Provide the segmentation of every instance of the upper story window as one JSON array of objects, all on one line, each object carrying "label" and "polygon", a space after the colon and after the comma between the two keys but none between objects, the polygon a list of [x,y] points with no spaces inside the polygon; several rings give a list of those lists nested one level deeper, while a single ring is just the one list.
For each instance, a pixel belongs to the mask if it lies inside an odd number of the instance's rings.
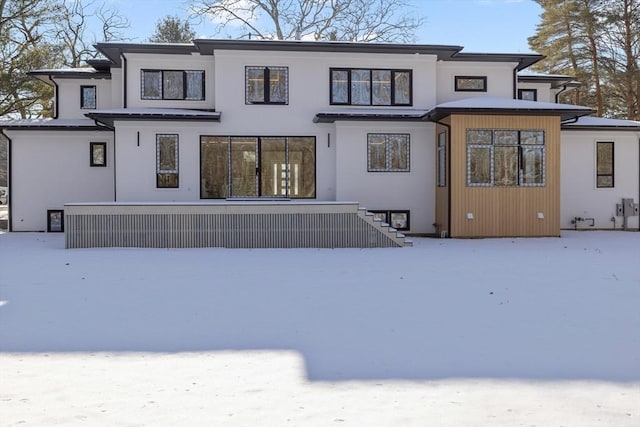
[{"label": "upper story window", "polygon": [[410,134],[367,134],[367,141],[368,167],[368,172],[409,172],[410,168],[410,162],[409,158],[410,150]]},{"label": "upper story window", "polygon": [[412,105],[412,70],[372,69],[345,69],[331,68],[330,73],[330,104],[335,105],[407,106]]},{"label": "upper story window", "polygon": [[614,188],[614,142],[596,142],[597,149],[596,156],[596,188]]},{"label": "upper story window", "polygon": [[537,101],[537,90],[535,89],[518,89],[518,99],[523,100],[533,101]]},{"label": "upper story window", "polygon": [[186,71],[176,70],[141,70],[141,98],[144,100],[204,100],[204,79],[205,73],[201,70],[190,70]]},{"label": "upper story window", "polygon": [[245,104],[288,104],[288,67],[269,67],[247,66],[245,69]]},{"label": "upper story window", "polygon": [[460,92],[487,92],[487,76],[455,76],[455,91]]},{"label": "upper story window", "polygon": [[543,130],[503,130],[467,129],[466,133],[467,153],[467,186],[545,186],[545,134]]},{"label": "upper story window", "polygon": [[88,86],[83,85],[81,88],[80,99],[81,109],[96,109],[96,86]]}]

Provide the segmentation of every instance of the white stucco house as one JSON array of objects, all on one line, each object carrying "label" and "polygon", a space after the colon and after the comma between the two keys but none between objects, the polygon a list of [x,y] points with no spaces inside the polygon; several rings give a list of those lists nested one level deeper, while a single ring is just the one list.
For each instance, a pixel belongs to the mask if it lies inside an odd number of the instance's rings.
[{"label": "white stucco house", "polygon": [[[239,230],[293,229],[295,220],[319,214],[301,227],[297,240],[317,229],[337,226],[318,223],[332,212],[355,209],[371,226],[386,223],[405,233],[457,237],[516,236],[560,236],[560,229],[637,229],[640,192],[640,122],[594,118],[590,108],[557,103],[558,95],[578,85],[571,77],[531,73],[526,69],[543,58],[535,54],[466,53],[461,46],[289,41],[225,40],[203,39],[187,44],[97,43],[96,48],[105,59],[89,61],[89,68],[32,71],[31,75],[55,87],[55,113],[53,119],[0,122],[0,130],[9,140],[9,231],[79,231],[85,234],[127,230],[121,240],[71,243],[67,234],[67,246],[138,245],[228,246],[234,244],[192,240],[199,233],[217,233],[220,228]],[[181,244],[150,238],[160,229],[171,229]],[[207,214],[241,218],[241,222],[209,224]],[[239,246],[275,245],[250,239]],[[315,246],[320,244],[299,241],[280,245]],[[194,233],[188,238],[177,236],[182,228]],[[282,216],[267,219],[250,216],[270,214]],[[147,233],[137,241],[132,241],[134,233]],[[353,226],[340,222],[340,233]]]}]

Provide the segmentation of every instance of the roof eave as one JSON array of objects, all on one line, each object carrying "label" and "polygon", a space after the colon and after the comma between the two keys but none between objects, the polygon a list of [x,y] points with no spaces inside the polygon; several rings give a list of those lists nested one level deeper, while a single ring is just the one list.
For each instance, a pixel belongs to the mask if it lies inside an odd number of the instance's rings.
[{"label": "roof eave", "polygon": [[455,114],[472,115],[518,115],[541,116],[560,116],[561,121],[567,121],[592,114],[596,111],[581,109],[577,110],[563,109],[523,109],[501,108],[436,108],[425,117],[430,121],[437,122],[448,116]]}]

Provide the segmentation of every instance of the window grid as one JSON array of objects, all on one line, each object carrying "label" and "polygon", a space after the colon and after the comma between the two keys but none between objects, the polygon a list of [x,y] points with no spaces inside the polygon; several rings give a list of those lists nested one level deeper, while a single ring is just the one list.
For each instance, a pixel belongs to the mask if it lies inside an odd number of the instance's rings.
[{"label": "window grid", "polygon": [[264,67],[252,66],[247,66],[245,69],[245,104],[249,105],[254,104],[273,104],[288,105],[288,97],[289,93],[288,89],[289,81],[288,67],[276,66],[268,66]]},{"label": "window grid", "polygon": [[156,134],[156,188],[178,188],[179,178],[179,163],[178,134]]},{"label": "window grid", "polygon": [[[368,172],[410,172],[410,134],[394,134],[372,133],[367,135],[367,148]],[[384,155],[384,166],[380,167],[376,165],[381,163],[374,157],[380,152],[375,146],[382,143],[384,146],[382,152]]]},{"label": "window grid", "polygon": [[205,100],[205,72],[202,70],[157,70],[143,69],[141,72],[141,99],[146,100]]},{"label": "window grid", "polygon": [[[467,186],[478,187],[512,186],[527,187],[542,187],[546,185],[546,158],[545,135],[543,130],[515,130],[493,129],[467,129],[466,137],[467,141]],[[505,147],[517,148],[517,158],[516,179],[513,184],[504,184],[496,183],[496,148],[507,148]],[[474,175],[472,166],[473,160],[472,151],[481,149],[488,151],[489,162],[488,166],[489,172],[486,180],[479,182],[473,181]],[[539,153],[540,169],[539,182],[528,182],[523,166],[527,161],[525,155],[525,151]],[[518,136],[516,140],[507,138],[509,134]],[[469,142],[473,140],[477,142]]]},{"label": "window grid", "polygon": [[81,99],[80,101],[81,105],[81,109],[96,109],[97,103],[97,99],[96,95],[97,93],[96,86],[87,86],[83,85],[81,88]]},{"label": "window grid", "polygon": [[455,92],[487,92],[487,76],[455,76]]},{"label": "window grid", "polygon": [[412,106],[412,70],[406,69],[378,69],[356,68],[330,68],[330,105],[360,105],[383,106]]},{"label": "window grid", "polygon": [[614,180],[614,142],[610,141],[603,142],[599,141],[596,144],[596,188],[614,188],[615,183]]}]

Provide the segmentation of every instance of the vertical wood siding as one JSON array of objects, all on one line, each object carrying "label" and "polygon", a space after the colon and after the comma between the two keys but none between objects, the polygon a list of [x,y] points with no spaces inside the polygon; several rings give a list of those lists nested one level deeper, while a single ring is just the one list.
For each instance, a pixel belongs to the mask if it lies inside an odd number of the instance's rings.
[{"label": "vertical wood siding", "polygon": [[[523,116],[451,115],[452,128],[451,149],[452,162],[451,179],[451,218],[450,233],[452,237],[560,236],[560,121],[558,116]],[[466,129],[481,129],[545,130],[545,161],[546,175],[544,187],[468,187],[466,182],[467,166]],[[474,219],[467,219],[467,213],[473,213]],[[543,219],[538,218],[539,212],[545,215]]]}]

